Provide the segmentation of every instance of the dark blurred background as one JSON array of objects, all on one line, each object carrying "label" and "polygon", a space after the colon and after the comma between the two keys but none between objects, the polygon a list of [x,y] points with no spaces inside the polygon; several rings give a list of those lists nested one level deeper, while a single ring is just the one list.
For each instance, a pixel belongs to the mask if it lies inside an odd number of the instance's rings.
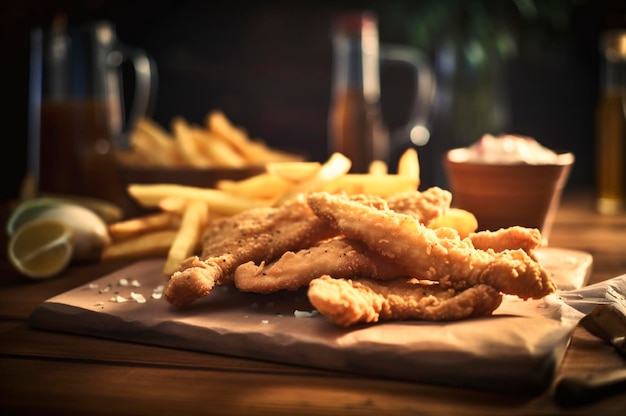
[{"label": "dark blurred background", "polygon": [[[17,197],[26,166],[27,108],[29,30],[48,21],[56,14],[65,13],[71,22],[106,18],[116,25],[119,38],[125,43],[145,49],[154,58],[159,70],[159,90],[153,118],[166,127],[177,114],[199,124],[211,109],[220,109],[234,122],[272,146],[302,152],[314,161],[327,159],[327,117],[330,101],[332,56],[330,30],[333,15],[341,10],[370,9],[378,15],[381,42],[400,43],[419,47],[430,59],[438,74],[439,94],[431,119],[432,138],[426,146],[419,148],[423,185],[446,184],[439,167],[441,154],[445,149],[474,142],[484,133],[513,133],[531,136],[550,148],[573,150],[577,159],[568,186],[593,187],[593,159],[594,113],[598,95],[600,63],[598,35],[607,28],[626,27],[626,2],[619,0],[527,0],[297,1],[258,1],[254,2],[171,0],[93,0],[81,1],[9,0],[0,4],[3,91],[2,134],[6,148],[0,155],[5,174],[1,194],[3,199]],[[382,88],[383,115],[390,129],[401,125],[407,117],[411,77],[383,73]],[[442,65],[454,58],[454,67]]]}]

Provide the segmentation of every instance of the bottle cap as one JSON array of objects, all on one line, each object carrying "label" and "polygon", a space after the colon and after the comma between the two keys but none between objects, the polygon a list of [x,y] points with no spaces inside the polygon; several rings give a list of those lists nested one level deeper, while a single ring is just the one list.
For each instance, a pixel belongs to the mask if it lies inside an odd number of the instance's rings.
[{"label": "bottle cap", "polygon": [[600,42],[602,53],[610,60],[622,60],[626,59],[626,30],[610,30],[603,34]]},{"label": "bottle cap", "polygon": [[334,29],[334,33],[341,34],[352,37],[356,37],[361,36],[364,32],[375,31],[377,30],[377,19],[375,13],[368,11],[351,11],[341,13],[336,16],[333,29]]}]

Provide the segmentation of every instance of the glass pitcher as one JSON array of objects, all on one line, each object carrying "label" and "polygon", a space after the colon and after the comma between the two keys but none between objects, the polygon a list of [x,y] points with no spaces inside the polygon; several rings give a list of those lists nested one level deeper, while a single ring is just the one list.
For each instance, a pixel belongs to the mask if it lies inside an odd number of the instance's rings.
[{"label": "glass pitcher", "polygon": [[[332,100],[329,113],[328,129],[329,137],[329,148],[331,152],[340,152],[352,160],[352,173],[366,173],[370,163],[376,159],[389,163],[390,151],[401,144],[410,141],[419,146],[428,142],[430,135],[427,123],[435,94],[435,77],[428,61],[419,51],[410,46],[379,44],[377,20],[373,13],[365,11],[339,14],[332,29],[333,59]],[[408,122],[396,131],[390,133],[382,120],[380,104],[380,64],[403,64],[415,72],[415,85],[416,89]]]},{"label": "glass pitcher", "polygon": [[[125,196],[118,179],[114,151],[116,147],[127,147],[127,135],[139,117],[150,115],[156,96],[155,65],[144,51],[124,45],[118,41],[114,25],[104,21],[69,26],[64,18],[57,18],[49,27],[33,29],[31,36],[28,172],[38,193],[72,194],[102,198],[116,202]],[[128,85],[121,78],[126,63],[130,63],[134,71],[134,95],[130,105],[126,102],[123,87]]]}]

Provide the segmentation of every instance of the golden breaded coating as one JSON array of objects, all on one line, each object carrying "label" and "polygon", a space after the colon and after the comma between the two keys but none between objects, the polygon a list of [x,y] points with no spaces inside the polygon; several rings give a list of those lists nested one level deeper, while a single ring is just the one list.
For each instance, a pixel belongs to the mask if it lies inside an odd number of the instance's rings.
[{"label": "golden breaded coating", "polygon": [[511,226],[513,227],[504,228],[494,231],[480,231],[469,235],[468,237],[472,242],[473,246],[478,249],[485,250],[491,249],[497,252],[515,249],[521,249],[529,253],[533,250],[541,246],[542,242],[541,234],[539,230],[534,228],[529,228],[518,226]]},{"label": "golden breaded coating", "polygon": [[448,191],[435,186],[422,191],[417,191],[404,192],[387,197],[386,200],[390,209],[398,213],[406,214],[412,216],[422,223],[426,224],[430,223],[433,219],[442,215],[450,208],[452,194]]},{"label": "golden breaded coating", "polygon": [[197,300],[208,295],[214,286],[223,284],[232,280],[232,275],[238,266],[249,261],[259,262],[272,260],[287,251],[310,247],[320,241],[336,235],[335,231],[326,223],[314,215],[304,200],[299,197],[278,207],[265,207],[249,210],[223,220],[213,225],[206,233],[201,258],[193,257],[183,262],[181,269],[173,274],[168,282],[164,291],[164,298],[176,308],[186,307]]},{"label": "golden breaded coating", "polygon": [[310,281],[323,275],[330,275],[334,278],[353,278],[368,277],[385,280],[407,275],[405,270],[397,263],[388,258],[368,249],[363,243],[342,238],[336,238],[313,247],[307,248],[296,252],[288,251],[275,261],[258,265],[253,262],[244,263],[237,268],[234,275],[235,286],[241,291],[265,294],[283,290],[295,290],[308,285]]},{"label": "golden breaded coating", "polygon": [[352,201],[344,195],[333,195],[322,191],[308,195],[308,203],[315,213],[348,238],[364,242],[370,249],[390,258],[413,271],[412,275],[419,275],[428,280],[436,280],[447,286],[462,289],[481,284],[487,284],[504,293],[518,296],[523,299],[540,298],[557,290],[547,272],[536,260],[521,249],[498,252],[491,250],[477,250],[469,239],[460,239],[456,231],[449,228],[429,229],[411,216],[397,213],[391,210],[378,209]]},{"label": "golden breaded coating", "polygon": [[308,291],[309,300],[318,312],[340,327],[346,327],[359,323],[370,323],[395,320],[408,320],[449,321],[490,315],[501,304],[502,296],[497,290],[487,285],[478,285],[459,292],[451,288],[446,289],[435,285],[424,285],[416,282],[412,279],[400,278],[384,282],[366,278],[354,280],[332,278],[326,275],[311,281]]}]

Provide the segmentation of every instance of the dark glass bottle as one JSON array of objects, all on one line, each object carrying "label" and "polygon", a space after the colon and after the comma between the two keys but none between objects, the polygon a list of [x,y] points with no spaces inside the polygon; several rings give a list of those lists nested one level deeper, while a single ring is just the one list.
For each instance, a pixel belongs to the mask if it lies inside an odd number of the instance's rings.
[{"label": "dark glass bottle", "polygon": [[379,50],[377,22],[375,16],[366,12],[346,13],[338,17],[332,30],[333,54],[333,75],[332,100],[329,116],[329,147],[332,152],[340,152],[352,160],[352,172],[362,173],[367,172],[370,163],[374,160],[382,160],[386,162],[388,158],[388,134],[383,124],[379,103],[380,97],[379,74]]},{"label": "dark glass bottle", "polygon": [[626,187],[626,124],[626,31],[613,30],[605,33],[602,38],[600,43],[603,62],[601,87],[596,118],[596,164],[597,210],[602,213],[611,214],[624,210]]}]

